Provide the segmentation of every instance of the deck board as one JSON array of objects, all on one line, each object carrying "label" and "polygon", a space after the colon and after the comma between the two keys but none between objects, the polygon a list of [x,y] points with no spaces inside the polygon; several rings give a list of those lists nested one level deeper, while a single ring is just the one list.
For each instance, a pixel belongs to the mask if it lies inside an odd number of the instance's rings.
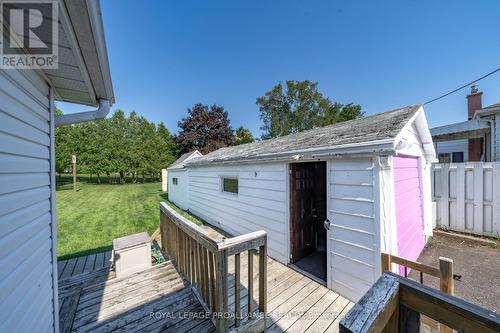
[{"label": "deck board", "polygon": [[82,257],[78,257],[73,271],[72,276],[75,275],[82,274],[85,266],[87,256],[83,256]]},{"label": "deck board", "polygon": [[[190,332],[213,332],[215,328],[211,321],[204,318],[186,318],[181,316],[186,313],[203,313],[204,309],[190,287],[181,277],[173,265],[168,261],[145,271],[117,280],[111,270],[111,250],[85,257],[58,262],[59,276],[61,332]],[[268,291],[267,299],[268,317],[266,321],[267,332],[338,332],[338,322],[354,304],[317,282],[285,265],[268,257],[268,271],[267,275]],[[248,301],[248,255],[241,255],[240,300],[242,313],[246,312]],[[235,300],[234,257],[229,257],[228,300],[229,310],[234,311]],[[256,309],[258,298],[258,260],[254,257],[254,292],[253,309]],[[151,312],[169,314],[169,318],[149,316]]]},{"label": "deck board", "polygon": [[94,266],[96,258],[96,254],[92,254],[86,257],[86,263],[84,268],[84,272],[86,273],[94,271]]},{"label": "deck board", "polygon": [[103,252],[101,252],[96,254],[96,259],[94,267],[94,270],[102,268],[104,268],[105,253]]}]

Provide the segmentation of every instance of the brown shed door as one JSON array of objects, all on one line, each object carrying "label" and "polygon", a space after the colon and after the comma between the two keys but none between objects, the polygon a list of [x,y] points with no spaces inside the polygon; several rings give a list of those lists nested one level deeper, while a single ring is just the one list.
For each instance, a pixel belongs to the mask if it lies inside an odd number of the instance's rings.
[{"label": "brown shed door", "polygon": [[312,163],[298,163],[290,165],[291,176],[290,180],[291,190],[291,248],[292,262],[295,262],[312,253],[316,247],[316,233],[324,234],[322,224],[326,214],[326,203],[323,198],[326,178],[325,175],[325,162],[314,162]]}]

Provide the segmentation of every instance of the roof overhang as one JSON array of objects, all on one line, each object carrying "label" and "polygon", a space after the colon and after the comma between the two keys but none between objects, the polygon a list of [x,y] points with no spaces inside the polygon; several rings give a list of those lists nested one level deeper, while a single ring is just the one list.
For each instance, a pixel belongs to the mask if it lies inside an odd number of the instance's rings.
[{"label": "roof overhang", "polygon": [[472,119],[464,122],[456,123],[438,127],[431,129],[432,136],[435,141],[454,140],[466,138],[470,138],[479,137],[490,131],[490,126],[488,122],[482,121],[478,119]]},{"label": "roof overhang", "polygon": [[416,113],[413,116],[407,123],[399,134],[395,139],[396,149],[401,146],[403,146],[406,144],[403,139],[403,137],[405,130],[413,126],[416,128],[421,143],[424,156],[428,161],[432,162],[436,160],[436,153],[435,148],[433,142],[433,137],[431,134],[423,106],[420,106]]},{"label": "roof overhang", "polygon": [[[58,0],[59,6],[59,21],[60,27],[59,32],[63,35],[59,47],[61,63],[58,69],[44,71],[55,92],[57,100],[89,105],[97,106],[100,100],[107,100],[110,104],[114,104],[114,95],[110,71],[101,10],[99,0]],[[65,49],[65,46],[70,46],[70,50]]]},{"label": "roof overhang", "polygon": [[500,113],[500,105],[495,105],[476,111],[474,114],[474,119],[481,119],[482,117],[494,115]]},{"label": "roof overhang", "polygon": [[185,170],[186,168],[186,164],[188,161],[200,156],[204,156],[198,150],[194,150],[186,157],[181,161],[178,161],[184,157],[181,157],[177,160],[172,163],[170,167],[167,168],[167,171],[176,171]]},{"label": "roof overhang", "polygon": [[[57,66],[53,69],[35,69],[45,80],[52,89],[56,100],[94,106],[98,106],[103,100],[108,101],[110,105],[114,103],[114,97],[101,12],[99,0],[52,0],[57,6],[57,17],[45,18],[52,19],[58,36],[56,45],[50,30],[46,29],[38,32],[36,37],[46,44],[51,44],[57,48]],[[14,35],[13,40],[18,41],[22,40],[26,37],[19,34]],[[19,47],[24,53],[29,54],[27,48]]]}]

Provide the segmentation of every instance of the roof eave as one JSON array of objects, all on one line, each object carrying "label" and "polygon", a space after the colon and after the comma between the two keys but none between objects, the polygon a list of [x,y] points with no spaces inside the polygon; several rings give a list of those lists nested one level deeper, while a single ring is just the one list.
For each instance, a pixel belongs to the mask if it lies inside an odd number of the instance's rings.
[{"label": "roof eave", "polygon": [[420,139],[422,144],[422,148],[426,159],[431,162],[436,160],[436,152],[434,147],[433,140],[431,132],[429,128],[424,109],[422,104],[415,113],[408,121],[395,139],[395,143],[397,146],[400,142],[405,130],[414,125],[415,125]]},{"label": "roof eave", "polygon": [[[83,0],[77,3],[83,7],[75,14],[75,9],[69,10],[67,0],[59,0],[60,8],[61,23],[68,39],[72,46],[72,50],[90,98],[89,100],[76,99],[60,93],[55,89],[57,100],[92,106],[97,106],[101,100],[105,100],[109,101],[110,105],[114,104],[115,100],[111,77],[102,17],[99,0]],[[92,42],[87,45],[81,45],[81,39],[90,34],[80,30],[85,30],[90,32]],[[99,75],[92,77],[91,73],[91,66],[97,63]],[[89,56],[88,47],[95,49],[95,55]],[[96,86],[103,86],[104,92],[98,92]],[[76,29],[75,26],[78,27],[85,27],[85,29]]]},{"label": "roof eave", "polygon": [[109,100],[110,104],[114,104],[115,100],[114,92],[111,77],[108,55],[105,35],[101,9],[99,0],[91,1],[87,0],[86,2],[88,10],[90,22],[94,33],[94,43],[96,48],[104,86],[107,95],[105,99]]},{"label": "roof eave", "polygon": [[186,163],[186,167],[192,167],[217,164],[257,163],[258,162],[284,162],[309,160],[335,156],[347,156],[369,154],[393,155],[395,152],[394,143],[394,139],[385,139],[369,142],[352,144],[348,144],[335,146],[296,150],[253,157],[241,158],[227,160],[213,161],[190,162]]}]

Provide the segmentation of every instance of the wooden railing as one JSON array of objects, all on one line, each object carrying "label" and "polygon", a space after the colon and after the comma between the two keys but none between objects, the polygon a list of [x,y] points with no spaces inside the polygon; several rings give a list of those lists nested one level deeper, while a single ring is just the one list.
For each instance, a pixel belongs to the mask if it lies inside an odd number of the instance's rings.
[{"label": "wooden railing", "polygon": [[407,277],[408,273],[407,269],[409,268],[419,272],[420,283],[424,283],[424,273],[434,277],[440,279],[440,290],[445,293],[452,295],[454,294],[454,287],[453,260],[442,257],[439,258],[439,269],[434,267],[400,257],[395,255],[391,255],[383,252],[381,257],[382,267],[382,273],[388,271],[392,271],[392,264],[397,264],[404,267],[404,276]]},{"label": "wooden railing", "polygon": [[[392,264],[397,264],[403,267],[404,277],[408,277],[408,268],[419,272],[419,281],[422,285],[424,282],[424,273],[439,279],[440,283],[440,290],[449,295],[454,295],[454,285],[453,260],[442,257],[439,258],[439,269],[434,267],[430,266],[414,261],[409,260],[395,255],[391,255],[383,252],[381,257],[382,269],[382,273],[392,271]],[[422,322],[429,326],[431,328],[435,330],[439,329],[440,333],[452,333],[452,329],[444,325],[431,320],[424,316],[422,316]]]},{"label": "wooden railing", "polygon": [[357,302],[340,322],[339,327],[339,332],[344,333],[383,332],[390,333],[397,332],[420,333],[421,314],[427,316],[459,332],[482,332],[487,333],[500,332],[500,314],[492,312],[414,281],[386,271],[361,299],[358,303]]},{"label": "wooden railing", "polygon": [[[212,313],[212,316],[217,332],[228,332],[230,327],[234,323],[233,331],[242,332],[249,331],[254,332],[265,331],[265,318],[267,299],[267,234],[263,230],[231,238],[217,237],[210,235],[202,228],[184,218],[165,203],[160,203],[160,229],[162,248],[185,278],[195,289],[197,295],[204,304],[206,310]],[[248,251],[248,301],[247,310],[243,315],[241,311],[241,284],[240,255]],[[229,302],[228,297],[228,267],[229,257],[234,255],[235,264],[234,285],[234,313],[229,313],[228,306]],[[253,310],[253,283],[254,279],[253,262],[255,249],[258,249],[258,311]]]}]

